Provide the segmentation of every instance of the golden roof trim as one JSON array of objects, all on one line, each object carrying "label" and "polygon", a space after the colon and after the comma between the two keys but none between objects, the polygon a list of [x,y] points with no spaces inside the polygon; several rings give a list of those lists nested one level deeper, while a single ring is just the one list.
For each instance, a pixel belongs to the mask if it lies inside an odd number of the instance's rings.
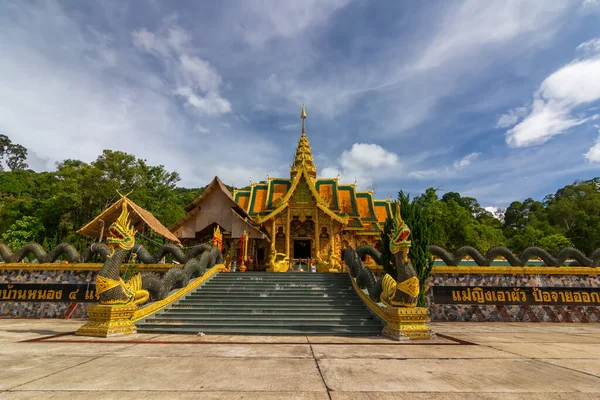
[{"label": "golden roof trim", "polygon": [[315,186],[316,179],[310,176],[304,165],[301,165],[298,172],[294,177],[288,192],[281,198],[282,205],[277,208],[267,215],[263,217],[258,217],[256,222],[262,223],[272,218],[278,214],[288,206],[290,200],[298,185],[303,175],[307,182],[309,189],[316,201],[318,207],[328,215],[339,222],[347,225],[348,217],[339,216],[329,209],[324,199],[322,199]]}]

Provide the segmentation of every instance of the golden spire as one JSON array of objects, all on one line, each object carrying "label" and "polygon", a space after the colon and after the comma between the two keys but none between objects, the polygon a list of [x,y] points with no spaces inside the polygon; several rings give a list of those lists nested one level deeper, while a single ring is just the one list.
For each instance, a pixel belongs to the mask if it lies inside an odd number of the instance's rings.
[{"label": "golden spire", "polygon": [[305,166],[309,173],[310,177],[316,178],[316,167],[313,161],[311,151],[310,144],[306,135],[305,127],[305,123],[306,113],[304,105],[302,105],[301,117],[302,121],[302,132],[299,140],[295,157],[294,161],[291,167],[291,176],[293,177],[300,167]]},{"label": "golden spire", "polygon": [[305,108],[303,103],[302,105],[301,117],[302,121],[302,133],[305,133],[305,120],[307,116],[306,113]]}]

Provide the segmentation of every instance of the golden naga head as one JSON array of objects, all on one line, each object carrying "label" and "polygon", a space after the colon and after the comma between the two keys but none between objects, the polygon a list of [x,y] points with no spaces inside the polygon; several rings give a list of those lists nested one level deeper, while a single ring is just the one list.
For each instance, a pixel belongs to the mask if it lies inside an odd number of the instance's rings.
[{"label": "golden naga head", "polygon": [[122,212],[116,221],[110,225],[107,238],[107,246],[114,252],[115,248],[118,247],[124,250],[131,250],[135,243],[135,230],[130,224],[128,208],[127,207],[127,203],[124,199],[122,202]]},{"label": "golden naga head", "polygon": [[390,235],[390,239],[389,248],[393,255],[403,250],[403,253],[407,253],[411,245],[411,241],[409,239],[410,233],[410,229],[403,220],[401,216],[400,207],[400,203],[396,201],[395,213],[394,211],[393,228],[392,232]]}]

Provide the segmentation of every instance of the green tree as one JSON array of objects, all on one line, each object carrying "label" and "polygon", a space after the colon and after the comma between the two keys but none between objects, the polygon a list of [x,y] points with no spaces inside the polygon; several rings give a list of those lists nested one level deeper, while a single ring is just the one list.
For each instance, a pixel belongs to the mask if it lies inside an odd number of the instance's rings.
[{"label": "green tree", "polygon": [[12,249],[16,251],[23,247],[25,245],[30,242],[40,242],[43,236],[44,228],[40,221],[34,217],[30,216],[24,216],[9,227],[9,228],[2,236],[3,242],[7,244]]},{"label": "green tree", "polygon": [[[22,170],[26,169],[28,166],[25,161],[27,158],[27,149],[21,145],[12,143],[11,139],[7,135],[0,134],[0,160],[5,162],[7,166],[11,171]],[[0,162],[0,171],[4,170],[2,163]]]},{"label": "green tree", "polygon": [[544,237],[539,240],[537,245],[552,254],[555,255],[561,250],[567,247],[573,247],[572,242],[562,234],[555,234],[549,235]]},{"label": "green tree", "polygon": [[429,249],[431,233],[430,228],[422,207],[419,202],[414,200],[410,203],[410,196],[400,191],[398,197],[402,218],[411,231],[411,247],[409,253],[410,261],[414,268],[420,283],[420,289],[417,306],[422,307],[426,306],[426,293],[427,283],[433,267],[433,260]]}]

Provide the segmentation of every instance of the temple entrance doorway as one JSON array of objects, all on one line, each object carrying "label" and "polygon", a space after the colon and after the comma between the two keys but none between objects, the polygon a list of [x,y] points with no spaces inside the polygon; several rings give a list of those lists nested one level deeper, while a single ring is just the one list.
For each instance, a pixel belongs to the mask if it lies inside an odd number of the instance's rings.
[{"label": "temple entrance doorway", "polygon": [[311,258],[311,241],[310,239],[306,240],[305,239],[301,240],[294,240],[294,249],[293,258],[298,259],[307,259]]}]

